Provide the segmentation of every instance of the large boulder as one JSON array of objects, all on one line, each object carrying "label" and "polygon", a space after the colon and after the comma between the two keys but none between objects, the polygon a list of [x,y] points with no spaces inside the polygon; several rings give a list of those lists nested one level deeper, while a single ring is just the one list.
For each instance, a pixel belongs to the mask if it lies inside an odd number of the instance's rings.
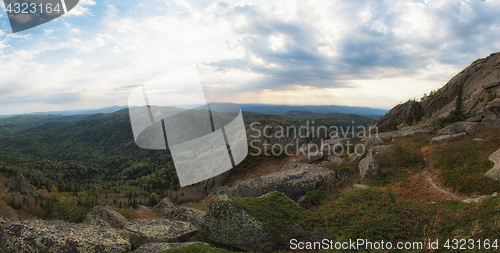
[{"label": "large boulder", "polygon": [[475,122],[457,122],[455,123],[447,126],[437,131],[437,134],[442,135],[453,135],[461,133],[473,134],[477,133],[476,132],[474,128],[479,124]]},{"label": "large boulder", "polygon": [[500,180],[500,147],[499,149],[492,153],[488,158],[493,162],[494,162],[494,166],[489,171],[485,173],[485,177],[486,176],[493,179],[493,180],[498,181]]},{"label": "large boulder", "polygon": [[467,135],[468,134],[464,132],[462,133],[446,135],[442,135],[434,137],[431,139],[431,143],[438,143],[444,141],[455,139],[462,137]]},{"label": "large boulder", "polygon": [[187,222],[171,220],[160,218],[155,219],[139,219],[133,220],[126,224],[125,229],[132,233],[130,237],[130,241],[134,247],[138,247],[144,244],[156,242],[181,242],[186,240],[196,234],[197,230],[191,223]]},{"label": "large boulder", "polygon": [[338,166],[344,162],[344,158],[338,157],[340,156],[332,155],[328,157],[328,161],[332,164],[336,166]]},{"label": "large boulder", "polygon": [[133,253],[154,253],[161,252],[167,250],[180,248],[186,246],[188,246],[192,244],[201,243],[199,242],[185,242],[183,243],[151,243],[140,246],[140,247],[133,251]]},{"label": "large boulder", "polygon": [[262,223],[256,220],[253,216],[249,215],[246,211],[235,208],[230,198],[226,195],[222,195],[213,200],[209,206],[209,211],[206,217],[206,229],[210,234],[209,239],[214,242],[250,251],[270,251],[277,248],[277,244],[275,236],[268,232]]},{"label": "large boulder", "polygon": [[278,191],[283,193],[290,198],[294,200],[297,200],[307,192],[315,189],[322,185],[324,185],[329,181],[334,182],[336,173],[320,165],[304,164],[294,162],[285,165],[281,171],[266,175],[260,177],[242,181],[237,181],[234,185],[228,192],[230,195],[242,197],[258,197],[274,191]]},{"label": "large boulder", "polygon": [[131,244],[122,238],[116,230],[112,228],[81,224],[70,223],[58,220],[25,220],[11,225],[2,231],[2,235],[0,241],[0,246],[3,252],[27,253],[38,252],[65,253],[75,253],[80,252],[84,253],[93,252],[97,253],[104,252],[129,252],[131,248]]},{"label": "large boulder", "polygon": [[96,206],[88,213],[83,222],[83,223],[93,225],[98,225],[105,226],[106,223],[113,227],[113,228],[122,229],[128,221],[124,216],[117,212],[113,210],[108,209],[102,206]]},{"label": "large boulder", "polygon": [[166,197],[163,199],[152,208],[155,209],[159,209],[170,208],[174,207],[174,205],[168,197]]},{"label": "large boulder", "polygon": [[188,207],[176,207],[178,208],[173,208],[165,210],[165,218],[168,219],[184,221],[189,222],[198,228],[200,228],[203,226],[204,220],[205,217],[207,212],[202,210],[192,208]]},{"label": "large boulder", "polygon": [[367,153],[366,157],[361,160],[359,164],[360,176],[361,180],[364,180],[363,179],[377,174],[378,170],[378,165],[377,161],[376,152],[372,149],[371,149],[367,151]]}]

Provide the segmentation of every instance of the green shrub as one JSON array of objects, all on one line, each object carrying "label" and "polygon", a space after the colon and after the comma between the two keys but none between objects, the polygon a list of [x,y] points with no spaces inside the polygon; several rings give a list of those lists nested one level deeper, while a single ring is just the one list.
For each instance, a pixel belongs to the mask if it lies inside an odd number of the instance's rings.
[{"label": "green shrub", "polygon": [[319,205],[323,203],[326,197],[326,191],[325,187],[322,186],[317,189],[310,191],[306,193],[307,198],[306,198],[308,203],[312,205]]},{"label": "green shrub", "polygon": [[225,249],[219,248],[215,248],[205,244],[197,243],[193,244],[179,248],[175,249],[167,250],[159,252],[160,253],[190,253],[194,252],[201,253],[227,253],[232,252]]}]

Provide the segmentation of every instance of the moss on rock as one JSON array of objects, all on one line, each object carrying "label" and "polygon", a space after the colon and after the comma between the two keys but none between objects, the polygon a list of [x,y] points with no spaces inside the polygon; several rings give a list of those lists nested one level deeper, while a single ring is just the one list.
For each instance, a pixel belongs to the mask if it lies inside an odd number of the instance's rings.
[{"label": "moss on rock", "polygon": [[156,219],[136,219],[126,224],[125,229],[131,232],[130,241],[134,247],[138,247],[144,244],[156,242],[176,242],[183,241],[196,234],[197,230],[191,223],[187,222],[171,220],[160,218]]},{"label": "moss on rock", "polygon": [[29,253],[37,252],[66,253],[89,252],[129,252],[131,248],[131,244],[122,238],[115,229],[105,227],[82,224],[71,223],[58,220],[47,221],[43,220],[26,220],[11,225],[2,231],[2,236],[0,242],[0,246],[4,252]]}]

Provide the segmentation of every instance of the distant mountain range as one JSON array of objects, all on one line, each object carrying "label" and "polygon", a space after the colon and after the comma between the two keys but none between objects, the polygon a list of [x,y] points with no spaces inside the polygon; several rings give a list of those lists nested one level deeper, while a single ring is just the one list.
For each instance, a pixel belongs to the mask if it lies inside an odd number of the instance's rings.
[{"label": "distant mountain range", "polygon": [[[343,114],[354,114],[376,119],[380,118],[383,115],[389,111],[386,109],[381,109],[365,107],[355,107],[331,105],[281,105],[259,104],[239,104],[240,108],[244,111],[268,114],[288,116],[293,116],[291,115],[285,115],[291,111],[302,111],[320,114],[334,113]],[[23,115],[59,115],[63,116],[78,115],[88,115],[102,113],[112,113],[129,107],[126,106],[117,106],[113,106],[99,109],[77,110],[56,111],[44,112],[38,112],[22,114],[4,115],[0,115],[0,118],[6,118]],[[186,108],[183,106],[179,106],[177,107]]]}]

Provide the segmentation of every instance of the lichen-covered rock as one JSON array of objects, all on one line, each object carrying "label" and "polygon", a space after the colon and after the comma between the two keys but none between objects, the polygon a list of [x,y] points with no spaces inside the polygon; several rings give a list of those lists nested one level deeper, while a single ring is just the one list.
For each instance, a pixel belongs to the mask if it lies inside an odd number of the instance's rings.
[{"label": "lichen-covered rock", "polygon": [[492,197],[493,196],[487,195],[483,196],[477,198],[469,199],[462,200],[463,203],[470,204],[475,203],[479,203]]},{"label": "lichen-covered rock", "polygon": [[125,229],[133,233],[130,237],[130,241],[134,247],[138,247],[143,244],[157,242],[175,242],[184,241],[195,234],[196,234],[197,230],[192,224],[188,222],[171,220],[160,218],[155,219],[139,219],[133,220],[126,224]]},{"label": "lichen-covered rock", "polygon": [[277,248],[276,238],[271,234],[266,231],[262,223],[258,221],[244,210],[239,210],[234,207],[231,199],[225,195],[222,195],[213,200],[209,206],[209,211],[206,217],[206,229],[210,234],[209,239],[214,242],[230,246],[239,248],[243,250],[262,251],[271,251]]},{"label": "lichen-covered rock", "polygon": [[431,139],[431,143],[436,143],[448,140],[456,139],[466,135],[468,134],[464,132],[465,133],[453,134],[449,135],[445,135],[437,136]]},{"label": "lichen-covered rock", "polygon": [[457,122],[455,123],[447,126],[437,131],[437,134],[442,135],[453,135],[461,133],[475,134],[476,132],[474,128],[479,124],[475,122]]},{"label": "lichen-covered rock", "polygon": [[114,228],[104,227],[82,224],[70,223],[58,220],[44,221],[46,220],[26,220],[11,225],[2,231],[2,235],[0,241],[0,246],[4,253],[10,252],[21,253],[43,252],[60,253],[94,252],[96,253],[105,252],[129,252],[131,248],[131,244],[120,236]]},{"label": "lichen-covered rock", "polygon": [[328,157],[328,161],[334,165],[337,166],[343,163],[344,161],[344,159],[340,157],[335,155],[332,155]]},{"label": "lichen-covered rock", "polygon": [[140,247],[133,251],[133,253],[155,253],[171,249],[175,249],[179,248],[193,244],[199,243],[201,242],[185,242],[183,243],[151,243],[140,246]]},{"label": "lichen-covered rock", "polygon": [[189,222],[195,226],[195,227],[200,228],[203,226],[205,216],[207,212],[202,210],[192,208],[188,207],[179,207],[175,208],[172,208],[165,211],[165,218],[167,219],[184,221]]},{"label": "lichen-covered rock", "polygon": [[365,184],[354,184],[354,187],[360,189],[370,189],[370,186],[369,186]]},{"label": "lichen-covered rock", "polygon": [[127,220],[124,216],[117,212],[113,210],[108,209],[102,206],[96,206],[88,213],[83,222],[82,223],[95,225],[102,224],[102,222],[97,220],[101,220],[107,222],[111,227],[120,229],[123,228],[128,221]]},{"label": "lichen-covered rock", "polygon": [[315,189],[322,185],[324,185],[329,181],[334,182],[336,173],[319,165],[295,163],[289,163],[283,167],[282,171],[243,181],[237,181],[228,193],[233,196],[244,197],[258,197],[271,192],[276,191],[282,192],[291,199],[296,200],[302,196],[307,192]]},{"label": "lichen-covered rock", "polygon": [[362,181],[363,179],[377,174],[378,170],[378,165],[376,155],[374,150],[368,150],[366,157],[361,160],[359,164],[360,173],[360,177]]},{"label": "lichen-covered rock", "polygon": [[486,176],[493,179],[493,180],[498,181],[500,180],[500,147],[499,149],[492,153],[488,158],[493,162],[494,162],[494,166],[489,171],[485,173],[485,177]]},{"label": "lichen-covered rock", "polygon": [[174,207],[174,205],[168,197],[166,197],[163,199],[157,204],[152,208],[156,209],[159,209],[170,208]]}]

